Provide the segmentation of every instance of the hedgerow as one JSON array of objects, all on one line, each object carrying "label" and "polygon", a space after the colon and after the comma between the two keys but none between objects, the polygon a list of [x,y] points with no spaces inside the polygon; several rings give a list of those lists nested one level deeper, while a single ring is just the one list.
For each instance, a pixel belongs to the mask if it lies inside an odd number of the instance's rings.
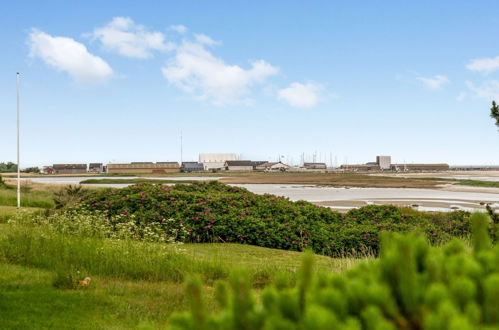
[{"label": "hedgerow", "polygon": [[252,290],[246,275],[241,272],[233,273],[229,286],[224,282],[218,283],[214,290],[221,309],[210,313],[204,305],[200,279],[190,278],[186,284],[191,306],[190,312],[178,313],[170,319],[170,328],[182,330],[241,329],[253,330],[264,329],[364,329],[368,330],[417,329],[439,330],[452,329],[499,329],[499,248],[491,244],[487,230],[489,220],[486,214],[475,214],[472,219],[474,227],[473,252],[468,252],[462,241],[456,239],[444,246],[431,246],[421,233],[388,233],[383,235],[380,256],[378,260],[362,264],[343,274],[326,274],[312,275],[312,254],[305,257],[298,283],[284,279],[266,287],[257,301],[257,293]]},{"label": "hedgerow", "polygon": [[[422,213],[404,210],[393,206],[380,206],[372,205],[344,214],[303,201],[293,202],[285,198],[272,195],[258,195],[250,192],[243,188],[229,186],[216,182],[201,183],[194,182],[190,184],[178,184],[174,186],[140,184],[121,189],[99,190],[84,196],[78,208],[103,212],[111,219],[132,217],[139,224],[161,223],[173,219],[186,230],[187,234],[181,237],[183,242],[232,242],[256,245],[265,247],[301,251],[309,247],[317,253],[334,256],[363,251],[377,252],[379,248],[379,240],[381,231],[422,231],[432,242],[445,241],[454,236],[466,235],[469,231],[468,212],[458,212],[435,219]],[[460,223],[456,228],[452,222]]]}]

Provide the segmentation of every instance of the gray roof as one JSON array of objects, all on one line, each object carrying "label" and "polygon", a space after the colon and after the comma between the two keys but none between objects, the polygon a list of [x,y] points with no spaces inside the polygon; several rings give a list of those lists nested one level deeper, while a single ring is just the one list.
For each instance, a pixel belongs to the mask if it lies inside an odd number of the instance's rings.
[{"label": "gray roof", "polygon": [[225,162],[226,166],[253,166],[253,162],[248,160],[235,160],[229,161],[229,160]]}]

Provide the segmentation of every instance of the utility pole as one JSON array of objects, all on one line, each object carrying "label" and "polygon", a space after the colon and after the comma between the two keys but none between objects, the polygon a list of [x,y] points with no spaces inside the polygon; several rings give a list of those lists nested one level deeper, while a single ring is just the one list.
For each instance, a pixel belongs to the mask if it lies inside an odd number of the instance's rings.
[{"label": "utility pole", "polygon": [[180,130],[180,165],[182,165],[183,159],[183,139],[182,130]]},{"label": "utility pole", "polygon": [[16,74],[17,97],[17,208],[19,209],[21,205],[21,196],[20,175],[20,97],[19,90],[20,86],[19,85],[20,75],[18,71]]}]

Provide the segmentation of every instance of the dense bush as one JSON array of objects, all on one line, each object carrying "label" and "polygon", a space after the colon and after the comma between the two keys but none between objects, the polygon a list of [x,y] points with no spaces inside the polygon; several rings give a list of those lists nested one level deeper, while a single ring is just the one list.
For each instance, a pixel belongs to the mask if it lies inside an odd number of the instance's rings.
[{"label": "dense bush", "polygon": [[244,273],[234,273],[229,286],[222,282],[217,285],[215,295],[222,310],[210,314],[204,306],[200,281],[194,278],[187,281],[187,289],[191,303],[191,312],[173,315],[169,326],[174,329],[252,329],[365,329],[369,330],[412,329],[442,330],[449,329],[499,329],[499,248],[491,244],[487,233],[488,217],[484,214],[475,214],[472,219],[474,226],[474,252],[467,252],[463,242],[457,239],[444,246],[432,247],[420,233],[398,234],[390,233],[383,236],[380,260],[362,264],[342,275],[322,274],[313,277],[311,254],[305,258],[299,281],[294,285],[284,278],[265,288],[258,301]]},{"label": "dense bush", "polygon": [[133,216],[138,224],[161,223],[173,218],[186,229],[185,242],[233,242],[251,244],[266,247],[300,251],[306,248],[312,248],[315,252],[330,255],[342,255],[365,250],[377,252],[379,245],[379,235],[381,231],[423,231],[432,241],[445,240],[452,236],[465,235],[468,230],[467,213],[462,212],[444,216],[463,225],[456,227],[443,220],[435,221],[417,212],[409,212],[393,206],[369,206],[343,214],[304,201],[292,202],[285,198],[268,195],[256,195],[242,188],[228,186],[217,182],[201,183],[195,182],[191,184],[179,184],[172,186],[142,184],[120,189],[99,190],[84,196],[79,208],[104,212],[110,217],[122,216]]}]

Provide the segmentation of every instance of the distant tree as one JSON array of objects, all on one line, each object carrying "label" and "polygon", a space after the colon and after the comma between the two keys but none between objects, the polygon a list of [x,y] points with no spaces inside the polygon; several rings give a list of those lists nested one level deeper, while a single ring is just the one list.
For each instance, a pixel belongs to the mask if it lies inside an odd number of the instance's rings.
[{"label": "distant tree", "polygon": [[40,169],[37,167],[28,167],[30,168],[26,168],[21,172],[28,173],[40,173]]},{"label": "distant tree", "polygon": [[3,162],[1,163],[0,164],[0,172],[16,172],[17,170],[17,166],[15,163],[9,162],[5,163]]},{"label": "distant tree", "polygon": [[494,119],[495,119],[496,123],[495,124],[498,128],[499,126],[499,107],[494,100],[493,102],[492,100],[492,104],[490,117]]}]

